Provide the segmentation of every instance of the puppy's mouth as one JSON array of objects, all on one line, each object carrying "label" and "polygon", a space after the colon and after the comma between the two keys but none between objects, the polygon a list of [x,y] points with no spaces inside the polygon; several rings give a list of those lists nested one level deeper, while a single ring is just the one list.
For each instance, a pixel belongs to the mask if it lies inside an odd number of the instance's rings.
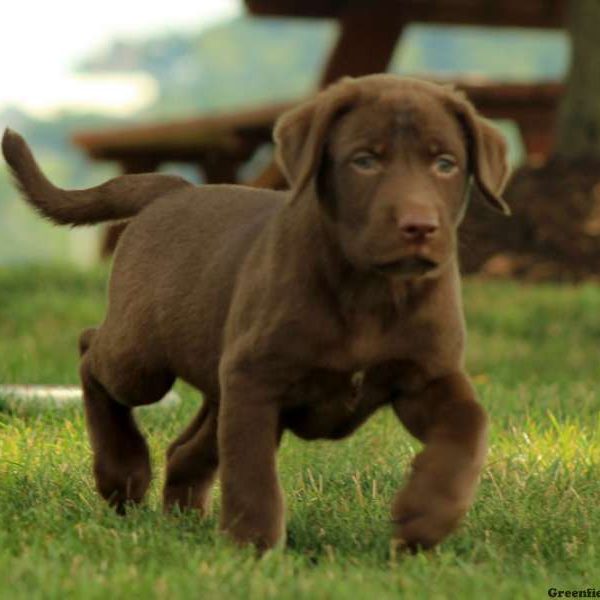
[{"label": "puppy's mouth", "polygon": [[373,266],[377,271],[385,275],[391,275],[408,278],[421,277],[436,269],[439,266],[437,262],[421,256],[408,256],[397,260],[388,262],[377,263]]}]

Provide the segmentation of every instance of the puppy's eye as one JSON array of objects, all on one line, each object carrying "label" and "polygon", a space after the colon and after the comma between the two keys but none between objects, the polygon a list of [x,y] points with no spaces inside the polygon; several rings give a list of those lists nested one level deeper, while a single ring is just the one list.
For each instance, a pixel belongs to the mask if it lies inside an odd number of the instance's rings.
[{"label": "puppy's eye", "polygon": [[454,174],[458,169],[458,165],[456,159],[451,155],[447,154],[443,154],[435,158],[433,165],[433,168],[436,174],[446,176]]},{"label": "puppy's eye", "polygon": [[378,156],[372,153],[368,152],[359,152],[352,157],[350,162],[352,166],[359,170],[367,172],[367,171],[372,172],[379,169],[381,166],[381,162]]}]

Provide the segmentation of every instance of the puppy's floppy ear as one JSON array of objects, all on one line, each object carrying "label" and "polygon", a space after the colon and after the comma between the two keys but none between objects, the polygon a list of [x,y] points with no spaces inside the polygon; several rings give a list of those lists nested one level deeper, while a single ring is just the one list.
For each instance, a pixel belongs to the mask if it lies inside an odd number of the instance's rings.
[{"label": "puppy's floppy ear", "polygon": [[492,207],[505,215],[511,215],[511,209],[501,197],[510,176],[510,167],[508,161],[508,146],[504,137],[490,122],[479,115],[471,104],[463,95],[454,91],[450,93],[452,107],[463,127],[467,138],[469,159],[474,179],[483,196]]},{"label": "puppy's floppy ear", "polygon": [[296,199],[305,188],[309,182],[317,173],[322,160],[327,134],[335,118],[354,103],[358,95],[358,88],[352,78],[345,78],[320,93],[314,98],[284,113],[275,124],[273,135],[276,146],[276,159],[284,174],[292,190],[292,201]]}]

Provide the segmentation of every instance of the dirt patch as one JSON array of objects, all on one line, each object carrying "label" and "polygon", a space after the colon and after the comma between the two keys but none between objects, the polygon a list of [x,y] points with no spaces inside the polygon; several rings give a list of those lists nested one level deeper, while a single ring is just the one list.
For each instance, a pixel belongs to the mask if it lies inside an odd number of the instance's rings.
[{"label": "dirt patch", "polygon": [[542,167],[523,166],[515,174],[504,197],[513,210],[513,217],[506,218],[489,211],[479,199],[474,197],[461,231],[461,260],[464,273],[478,272],[493,277],[513,277],[536,281],[558,281],[573,282],[585,280],[600,280],[600,161],[582,161],[575,163],[553,159]]}]

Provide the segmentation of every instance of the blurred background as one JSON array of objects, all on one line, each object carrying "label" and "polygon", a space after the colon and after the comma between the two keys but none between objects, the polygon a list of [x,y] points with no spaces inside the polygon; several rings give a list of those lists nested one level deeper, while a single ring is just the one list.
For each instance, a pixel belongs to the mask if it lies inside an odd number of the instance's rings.
[{"label": "blurred background", "polygon": [[[581,96],[582,78],[570,80],[573,31],[589,44],[579,13],[585,9],[586,21],[593,21],[593,1],[581,0],[574,10],[566,0],[497,1],[481,0],[324,0],[206,0],[199,2],[173,0],[136,9],[135,4],[110,0],[94,5],[58,0],[47,6],[25,0],[11,6],[0,41],[2,87],[0,91],[0,127],[10,126],[26,136],[50,177],[63,187],[87,187],[120,172],[160,170],[180,173],[195,181],[237,181],[278,187],[282,183],[270,164],[269,132],[274,119],[285,108],[343,74],[357,75],[380,70],[452,82],[465,89],[484,115],[494,118],[510,139],[512,163],[519,168],[507,195],[517,214],[508,222],[475,209],[465,225],[465,269],[500,276],[520,276],[535,279],[580,279],[592,276],[599,255],[600,207],[595,195],[596,150],[588,146],[571,156],[564,152],[566,134],[559,124],[582,112]],[[17,197],[6,169],[0,167],[0,265],[65,261],[87,266],[97,262],[103,234],[97,229],[57,229],[38,218]],[[547,190],[548,181],[559,172],[561,189]],[[579,94],[569,109],[569,85]],[[594,48],[586,46],[585,55],[593,56]],[[581,168],[582,152],[589,160]]]}]

